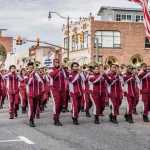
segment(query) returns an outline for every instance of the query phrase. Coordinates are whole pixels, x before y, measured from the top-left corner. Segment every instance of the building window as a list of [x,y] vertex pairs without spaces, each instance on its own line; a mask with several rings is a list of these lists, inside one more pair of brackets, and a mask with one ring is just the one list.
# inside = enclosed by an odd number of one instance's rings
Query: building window
[[144,17],[139,15],[136,15],[136,22],[143,22]]
[[84,48],[88,48],[88,31],[87,31],[83,33],[84,39],[84,43],[83,41],[84,45],[83,43],[84,47]]
[[141,16],[141,21],[145,20],[144,19],[144,16]]
[[83,41],[81,42],[80,40],[80,47],[81,49],[85,49],[88,48],[88,31],[84,31],[86,32],[83,32]]
[[120,32],[114,31],[97,31],[95,34],[95,39],[96,37],[95,43],[95,47],[104,48],[120,48],[121,46],[120,36]]
[[68,41],[69,43],[68,38],[67,36],[65,39],[64,37],[64,46],[65,50],[69,49],[68,46]]
[[131,21],[132,18],[131,15],[127,14],[123,14],[122,16],[122,20],[125,21]]
[[78,49],[81,49],[80,38],[80,34],[77,34],[77,41]]
[[74,51],[78,50],[78,35],[76,34],[72,36],[72,51]]
[[73,35],[72,38],[72,51],[75,51],[75,35]]
[[120,14],[116,14],[116,21],[121,21],[121,15]]
[[145,48],[150,48],[150,42],[148,38],[145,38]]
[[131,21],[132,19],[132,15],[128,14],[116,14],[116,21]]
[[132,16],[131,15],[127,15],[127,21],[131,21],[132,20]]

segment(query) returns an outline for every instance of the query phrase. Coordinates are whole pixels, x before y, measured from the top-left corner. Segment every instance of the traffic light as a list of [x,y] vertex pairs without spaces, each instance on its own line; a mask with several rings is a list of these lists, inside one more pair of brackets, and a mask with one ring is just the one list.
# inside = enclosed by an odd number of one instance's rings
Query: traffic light
[[83,43],[84,41],[84,33],[82,31],[79,35],[80,43]]
[[16,45],[22,45],[22,40],[21,36],[17,36],[16,39]]
[[37,38],[36,41],[36,46],[38,47],[40,43],[40,38]]
[[75,40],[75,35],[73,35],[72,37],[72,41],[74,44]]

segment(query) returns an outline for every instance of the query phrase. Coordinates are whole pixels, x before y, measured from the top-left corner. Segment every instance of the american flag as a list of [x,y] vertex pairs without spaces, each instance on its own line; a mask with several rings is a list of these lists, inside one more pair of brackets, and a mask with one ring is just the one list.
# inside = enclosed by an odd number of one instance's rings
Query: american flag
[[148,6],[148,0],[128,0],[136,3],[137,3],[142,7],[143,11],[144,19],[144,23],[146,35],[146,36],[150,41],[150,16]]

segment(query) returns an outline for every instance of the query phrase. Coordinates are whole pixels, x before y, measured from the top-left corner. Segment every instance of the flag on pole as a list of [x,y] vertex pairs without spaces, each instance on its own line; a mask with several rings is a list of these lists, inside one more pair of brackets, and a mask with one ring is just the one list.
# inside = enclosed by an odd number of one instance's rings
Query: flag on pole
[[136,3],[137,3],[142,7],[143,11],[144,19],[144,23],[146,36],[150,41],[150,16],[148,6],[148,0],[128,0]]

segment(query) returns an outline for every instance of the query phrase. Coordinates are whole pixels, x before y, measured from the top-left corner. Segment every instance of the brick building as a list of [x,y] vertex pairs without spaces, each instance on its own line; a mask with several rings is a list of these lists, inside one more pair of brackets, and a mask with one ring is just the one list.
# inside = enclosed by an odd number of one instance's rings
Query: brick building
[[4,29],[0,29],[0,64],[5,61],[7,54],[12,51],[13,47],[13,38],[11,37],[4,36],[2,35],[2,31],[6,30]]
[[[144,62],[148,63],[150,66],[150,45],[149,41],[145,37],[145,33],[144,29],[142,12],[138,9],[117,8],[109,7],[102,7],[98,14],[100,19],[97,19],[91,16],[87,18],[80,18],[80,20],[76,22],[71,22],[70,25],[70,61],[77,61],[81,64],[97,61],[101,63],[108,64],[114,63],[121,64],[131,64],[137,66]],[[67,39],[66,28],[64,28],[64,45],[67,49]],[[67,57],[66,56],[66,52],[63,53],[63,58]],[[83,35],[83,39],[79,36]]]
[[41,46],[35,47],[37,46],[31,46],[33,47],[29,48],[29,56],[31,60],[35,61],[40,62],[40,64],[44,65],[44,62],[48,61],[48,60],[52,62],[52,59],[57,58],[60,60],[62,59],[62,57],[61,50],[59,49],[54,48],[56,47],[46,46]]

